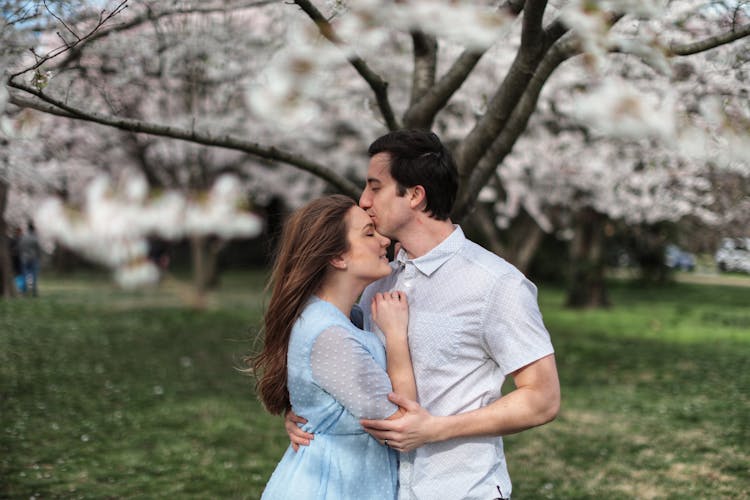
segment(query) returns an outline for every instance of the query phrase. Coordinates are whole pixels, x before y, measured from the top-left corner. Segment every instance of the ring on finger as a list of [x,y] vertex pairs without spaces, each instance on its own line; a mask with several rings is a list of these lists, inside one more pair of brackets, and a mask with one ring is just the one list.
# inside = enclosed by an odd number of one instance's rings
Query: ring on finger
[[385,446],[389,446],[388,441],[388,439],[384,439],[383,443]]

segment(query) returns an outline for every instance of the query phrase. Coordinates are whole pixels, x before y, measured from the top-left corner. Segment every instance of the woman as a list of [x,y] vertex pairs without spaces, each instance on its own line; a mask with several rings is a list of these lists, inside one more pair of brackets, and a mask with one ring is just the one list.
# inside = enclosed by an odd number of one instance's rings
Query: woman
[[251,361],[258,376],[257,391],[267,410],[274,414],[282,414],[290,409],[308,419],[303,429],[315,434],[314,442],[295,452],[290,445],[269,481],[263,495],[263,499],[384,499],[396,497],[398,464],[395,452],[365,433],[359,423],[360,418],[397,418],[403,411],[387,400],[388,392],[396,391],[416,400],[416,391],[407,342],[408,307],[405,294],[398,292],[377,296],[372,303],[372,317],[384,335],[388,350],[374,333],[362,331],[353,325],[347,316],[366,285],[391,273],[385,251],[390,241],[377,233],[368,215],[348,197],[336,195],[315,200],[293,214],[284,228],[281,244],[271,279],[272,295],[265,316],[265,344],[261,353]]

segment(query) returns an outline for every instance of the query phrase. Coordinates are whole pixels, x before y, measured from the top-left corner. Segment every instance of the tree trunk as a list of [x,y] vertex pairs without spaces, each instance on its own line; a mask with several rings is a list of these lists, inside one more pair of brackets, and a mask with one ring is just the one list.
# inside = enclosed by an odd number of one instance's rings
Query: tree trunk
[[567,306],[573,308],[602,308],[610,305],[606,288],[604,276],[604,229],[606,218],[589,207],[577,213],[574,236],[570,244],[570,269],[567,299]]
[[665,258],[665,248],[675,229],[668,223],[658,223],[651,225],[643,224],[630,229],[631,235],[631,251],[639,267],[639,271],[641,282],[663,284],[669,281],[670,277],[669,269],[666,265]]
[[[494,253],[502,257],[515,266],[523,273],[527,273],[531,262],[543,239],[544,233],[532,217],[522,210],[518,217],[514,220],[509,228],[501,231],[495,223],[491,208],[480,204],[473,213],[472,221],[484,239],[483,245]],[[503,242],[502,233],[506,234],[507,243]]]
[[196,307],[204,307],[208,290],[217,286],[218,282],[217,262],[220,251],[226,246],[226,242],[222,240],[217,240],[204,236],[195,236],[190,239],[194,294],[194,299]]
[[14,276],[9,244],[8,231],[8,227],[5,218],[5,208],[6,210],[9,187],[7,183],[0,181],[0,292],[2,296],[6,298],[15,296]]
[[206,237],[194,236],[190,238],[191,253],[194,300],[194,305],[198,307],[204,307],[208,285],[207,271],[208,266],[207,259]]
[[484,237],[486,247],[495,254],[505,257],[506,251],[505,247],[501,240],[499,228],[496,226],[492,209],[481,204],[473,213],[473,222],[475,222],[477,229]]
[[536,253],[544,237],[544,232],[532,217],[523,209],[520,214],[512,224],[509,233],[508,256],[505,258],[515,265],[522,273],[527,274],[532,260]]

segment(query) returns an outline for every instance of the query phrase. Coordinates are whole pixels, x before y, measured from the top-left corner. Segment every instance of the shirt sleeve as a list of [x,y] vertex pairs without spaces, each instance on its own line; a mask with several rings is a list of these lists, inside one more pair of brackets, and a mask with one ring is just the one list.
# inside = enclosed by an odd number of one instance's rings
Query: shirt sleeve
[[484,319],[484,341],[487,351],[505,375],[509,374],[533,362],[554,352],[549,334],[544,324],[537,302],[537,290],[534,284],[521,275],[515,276],[500,277],[494,288],[493,295]]
[[316,339],[313,345],[311,356],[312,373],[315,381],[320,387],[331,395],[357,418],[382,419],[391,416],[398,410],[397,406],[388,401],[387,396],[392,390],[392,385],[385,370],[379,365],[363,345],[355,337],[353,333],[341,326],[332,326],[323,331]]

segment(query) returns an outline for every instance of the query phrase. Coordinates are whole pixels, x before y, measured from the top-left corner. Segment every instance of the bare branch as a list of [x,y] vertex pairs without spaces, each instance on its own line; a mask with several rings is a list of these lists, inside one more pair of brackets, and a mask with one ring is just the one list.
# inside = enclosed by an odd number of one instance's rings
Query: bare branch
[[[79,42],[81,39],[77,33],[70,27],[60,17],[54,13],[48,5],[46,0],[44,0],[43,3],[45,8],[50,15],[67,29],[67,31],[71,33]],[[63,41],[67,45],[63,37],[58,33],[58,35]]]
[[[379,108],[389,130],[396,130],[400,128],[398,124],[388,98],[388,83],[385,81],[368,66],[366,62],[356,55],[352,55],[348,57],[350,63],[368,84],[376,96]],[[310,1],[306,0],[295,0],[295,3],[300,6],[305,13],[315,22],[321,34],[327,39],[337,46],[343,46],[344,42],[338,37],[330,23]]]
[[696,42],[685,44],[671,44],[669,49],[670,55],[681,56],[687,56],[710,50],[717,47],[730,43],[750,35],[750,24],[746,24],[731,31]]
[[86,35],[77,38],[75,42],[58,47],[52,50],[44,56],[39,57],[34,51],[37,60],[34,64],[18,72],[11,74],[7,82],[11,84],[14,79],[28,72],[36,70],[48,61],[72,49],[88,40],[106,23],[115,16],[127,8],[127,0],[123,0],[110,12],[102,11],[96,24]]
[[10,26],[27,22],[38,17],[39,15],[38,8],[30,9],[27,2],[23,2],[11,12],[4,15],[5,26]]
[[352,182],[325,166],[295,155],[272,146],[263,146],[254,142],[246,141],[228,135],[216,136],[206,133],[169,126],[149,123],[124,117],[110,116],[74,108],[33,88],[11,80],[8,85],[33,95],[43,102],[11,95],[9,101],[19,107],[35,109],[42,112],[68,118],[91,122],[131,132],[142,133],[244,152],[253,156],[294,166],[322,178],[341,191],[355,198],[360,194],[360,188]]
[[[159,12],[155,12],[149,7],[142,13],[133,17],[127,21],[110,27],[107,29],[99,30],[94,34],[88,38],[88,43],[104,38],[113,34],[129,30],[147,22],[154,22],[166,17],[179,15],[200,14],[210,14],[258,7],[270,4],[277,3],[277,0],[258,0],[229,7],[225,6],[213,7],[200,6],[179,8],[166,10]],[[77,58],[80,54],[82,46],[78,46],[75,50],[71,50],[68,56],[61,62],[60,66],[66,66],[73,59]]]

